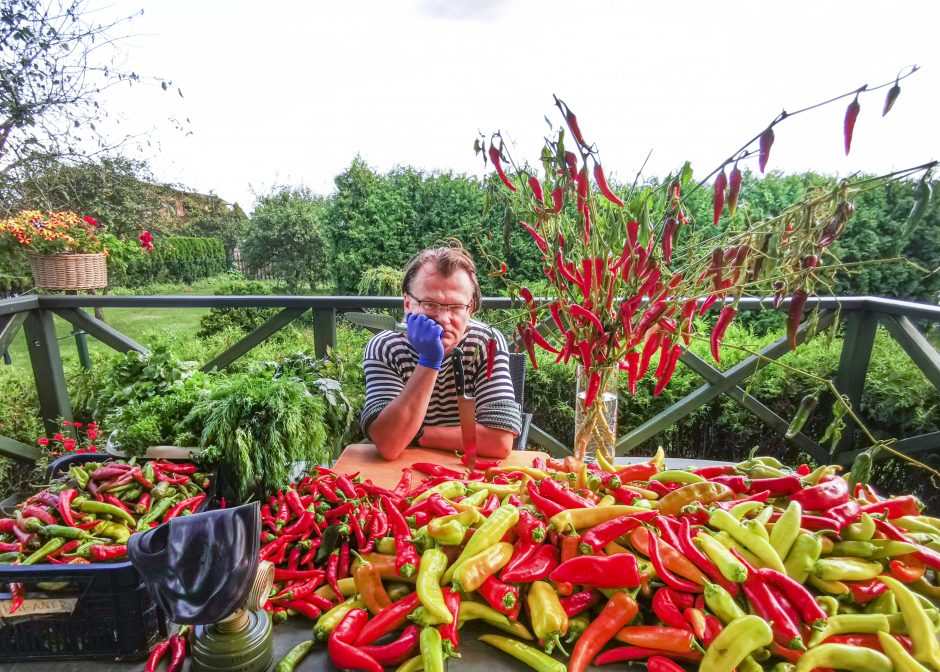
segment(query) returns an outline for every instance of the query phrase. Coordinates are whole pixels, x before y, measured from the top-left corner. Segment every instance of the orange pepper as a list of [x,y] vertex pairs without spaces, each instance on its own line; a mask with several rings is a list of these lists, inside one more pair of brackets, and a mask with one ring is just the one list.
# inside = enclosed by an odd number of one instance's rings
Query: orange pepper
[[[708,579],[688,558],[666,542],[660,539],[656,535],[652,535],[658,544],[658,548],[664,565],[669,570],[701,585],[707,583]],[[637,527],[629,533],[630,542],[636,550],[648,557],[650,556],[649,549],[649,541],[651,533],[647,528]]]
[[626,625],[638,614],[638,606],[636,602],[629,594],[622,592],[617,592],[609,600],[597,617],[580,636],[572,653],[568,668],[569,672],[583,672],[604,646]]
[[924,561],[917,557],[916,554],[908,554],[897,557],[889,562],[889,567],[892,575],[900,581],[907,584],[913,583],[925,575],[926,567]]
[[[560,563],[580,555],[580,536],[576,535],[569,535],[560,537]],[[573,593],[574,587],[571,583],[561,582],[556,585],[556,592],[562,596],[568,596]]]

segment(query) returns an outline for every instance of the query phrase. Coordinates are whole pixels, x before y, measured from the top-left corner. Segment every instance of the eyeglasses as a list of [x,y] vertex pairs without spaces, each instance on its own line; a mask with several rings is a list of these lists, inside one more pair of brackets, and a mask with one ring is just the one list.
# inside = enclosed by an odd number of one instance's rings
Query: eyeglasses
[[463,304],[459,303],[453,304],[444,304],[432,301],[423,300],[409,293],[409,294],[418,304],[424,311],[433,314],[438,314],[446,312],[459,316],[464,314],[472,308],[472,304]]

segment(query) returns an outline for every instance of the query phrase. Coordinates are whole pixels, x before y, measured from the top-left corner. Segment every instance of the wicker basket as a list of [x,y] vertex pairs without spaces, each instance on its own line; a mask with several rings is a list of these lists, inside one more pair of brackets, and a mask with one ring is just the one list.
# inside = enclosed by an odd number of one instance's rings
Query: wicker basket
[[83,254],[78,252],[54,255],[31,255],[30,260],[32,275],[37,287],[53,290],[83,290],[103,288],[107,286],[107,274],[106,255],[102,253]]

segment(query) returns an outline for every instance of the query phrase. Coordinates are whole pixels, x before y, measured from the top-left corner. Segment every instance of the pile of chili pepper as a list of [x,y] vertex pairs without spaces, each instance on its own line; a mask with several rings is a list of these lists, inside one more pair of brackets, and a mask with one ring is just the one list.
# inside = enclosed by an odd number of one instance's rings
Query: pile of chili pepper
[[[0,518],[0,564],[32,565],[39,563],[62,564],[82,564],[126,559],[126,543],[131,534],[157,525],[174,517],[194,513],[204,502],[211,479],[208,474],[199,472],[196,465],[188,462],[146,461],[139,465],[132,461],[90,462],[70,466],[68,472],[19,504],[11,518]],[[11,583],[12,606],[10,614],[21,605],[24,597],[24,585]]]
[[433,464],[414,465],[428,477],[413,484],[406,469],[397,488],[388,489],[322,468],[266,503],[263,557],[275,561],[277,583],[267,608],[281,618],[296,612],[314,620],[314,641],[325,643],[337,667],[374,670],[397,665],[399,670],[442,669],[445,658],[459,654],[460,625],[478,619],[502,632],[481,639],[537,670],[583,670],[587,666],[646,659],[650,669],[675,671],[691,665],[703,670],[922,669],[940,669],[940,584],[940,519],[924,515],[914,496],[883,498],[866,484],[851,488],[835,466],[787,468],[772,457],[754,457],[742,463],[687,470],[665,469],[662,451],[649,461],[627,466],[546,459],[521,468],[477,461],[477,471],[460,471]]

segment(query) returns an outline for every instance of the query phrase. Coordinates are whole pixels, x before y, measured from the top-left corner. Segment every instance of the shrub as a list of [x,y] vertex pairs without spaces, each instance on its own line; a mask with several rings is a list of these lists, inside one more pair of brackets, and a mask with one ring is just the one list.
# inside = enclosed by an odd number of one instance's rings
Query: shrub
[[[277,313],[277,309],[250,307],[242,308],[212,308],[200,321],[200,330],[196,333],[197,337],[204,339],[229,329],[233,329],[246,334]],[[219,295],[270,295],[270,289],[265,283],[251,280],[233,280],[222,285],[214,294]]]
[[153,251],[145,256],[136,258],[128,262],[124,271],[119,273],[112,278],[112,285],[136,286],[162,282],[182,282],[188,284],[202,278],[209,277],[225,272],[228,268],[228,258],[223,241],[218,238],[203,238],[176,236],[167,236],[157,238]]

